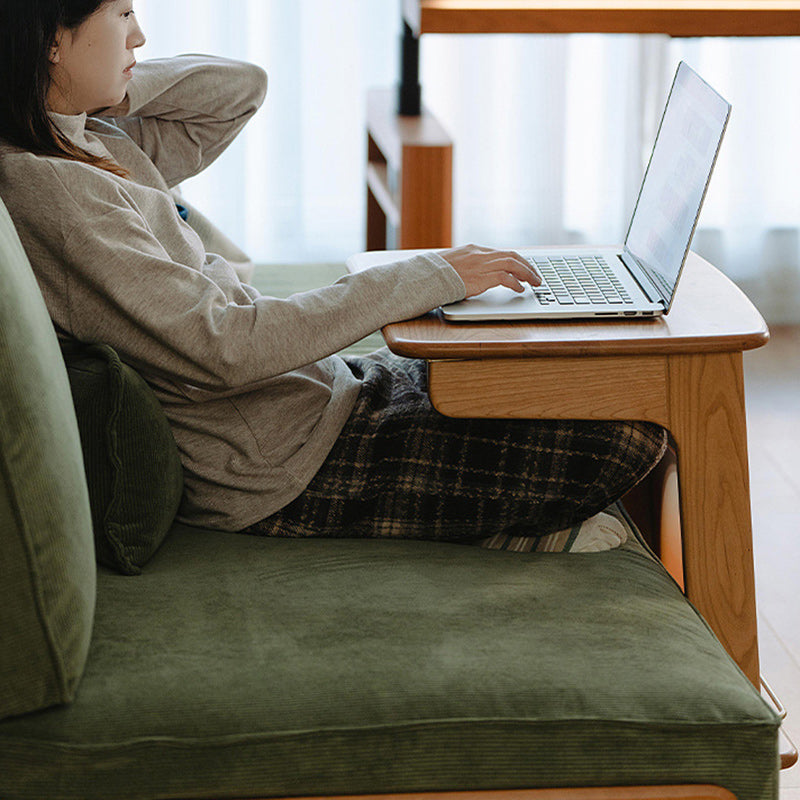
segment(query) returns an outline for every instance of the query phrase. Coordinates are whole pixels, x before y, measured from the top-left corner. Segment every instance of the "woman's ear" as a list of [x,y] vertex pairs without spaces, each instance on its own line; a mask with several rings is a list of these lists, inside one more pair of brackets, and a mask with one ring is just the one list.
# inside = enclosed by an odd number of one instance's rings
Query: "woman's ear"
[[50,63],[57,64],[61,61],[60,50],[63,32],[59,30],[54,41],[53,42],[50,47],[48,56]]

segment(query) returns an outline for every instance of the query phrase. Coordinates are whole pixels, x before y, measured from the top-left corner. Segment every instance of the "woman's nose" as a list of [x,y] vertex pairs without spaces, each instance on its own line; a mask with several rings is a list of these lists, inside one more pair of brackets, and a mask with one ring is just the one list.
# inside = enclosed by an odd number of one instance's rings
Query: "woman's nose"
[[146,37],[136,21],[134,27],[129,36],[128,44],[129,50],[143,46],[146,42]]

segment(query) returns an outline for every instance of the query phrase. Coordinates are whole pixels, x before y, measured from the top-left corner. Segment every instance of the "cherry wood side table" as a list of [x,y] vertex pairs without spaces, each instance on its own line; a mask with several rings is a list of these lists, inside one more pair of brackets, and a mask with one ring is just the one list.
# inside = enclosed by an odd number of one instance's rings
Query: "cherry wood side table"
[[[579,322],[447,323],[437,310],[417,319],[388,326],[382,331],[388,345],[398,355],[427,359],[429,368],[429,391],[434,406],[445,415],[457,417],[624,420],[655,421],[670,431],[677,453],[685,593],[753,684],[760,686],[742,351],[766,345],[769,335],[762,317],[740,290],[721,273],[694,253],[690,253],[671,313],[657,320]],[[403,257],[404,253],[369,252],[354,257],[347,263],[351,272]]]

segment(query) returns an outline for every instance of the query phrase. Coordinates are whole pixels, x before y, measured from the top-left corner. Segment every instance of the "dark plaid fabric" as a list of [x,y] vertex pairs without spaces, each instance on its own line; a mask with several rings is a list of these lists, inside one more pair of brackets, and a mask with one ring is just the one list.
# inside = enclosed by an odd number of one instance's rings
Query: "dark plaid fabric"
[[425,362],[401,358],[384,349],[366,357],[347,357],[352,372],[364,380],[357,405],[327,459],[302,495],[278,513],[246,529],[247,533],[291,537],[397,537],[472,542],[501,532],[520,536],[541,535],[562,530],[603,510],[641,480],[659,460],[666,446],[666,435],[662,428],[648,423],[463,419],[446,418],[432,408],[426,391],[427,373]]

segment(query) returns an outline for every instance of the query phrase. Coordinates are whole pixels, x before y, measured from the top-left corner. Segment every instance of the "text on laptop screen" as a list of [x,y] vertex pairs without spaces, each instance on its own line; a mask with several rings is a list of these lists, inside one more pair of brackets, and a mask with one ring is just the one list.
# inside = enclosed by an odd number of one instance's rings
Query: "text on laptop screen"
[[729,104],[690,69],[682,64],[678,69],[626,239],[626,247],[670,296],[674,289],[693,233],[730,111]]

